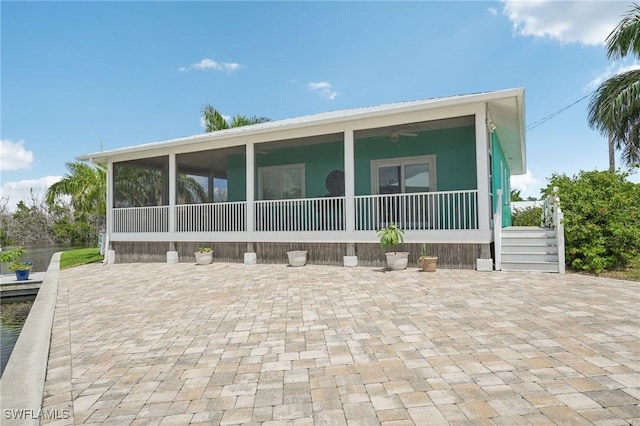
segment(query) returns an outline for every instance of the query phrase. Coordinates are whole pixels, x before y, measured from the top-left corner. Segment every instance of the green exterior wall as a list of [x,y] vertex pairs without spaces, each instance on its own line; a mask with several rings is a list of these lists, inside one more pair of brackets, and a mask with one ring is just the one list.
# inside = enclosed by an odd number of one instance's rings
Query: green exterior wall
[[[420,133],[417,137],[401,137],[399,141],[393,142],[387,137],[356,139],[354,148],[355,160],[355,195],[371,195],[371,160],[430,155],[436,155],[437,191],[473,190],[477,188],[477,181],[475,143],[475,125],[462,127],[434,130]],[[312,198],[326,196],[325,179],[330,172],[337,169],[344,170],[344,149],[342,140],[315,145],[293,146],[285,148],[268,150],[266,154],[256,153],[256,168],[299,163],[305,163],[305,198]],[[227,160],[228,201],[246,201],[246,176],[245,172],[246,160],[244,154],[229,155]],[[257,170],[255,176],[256,200],[258,191],[258,175]]]
[[246,201],[246,155],[244,154],[232,154],[227,157],[227,193],[228,201],[231,202]]
[[497,193],[498,189],[502,189],[502,227],[511,226],[511,217],[510,194],[511,190],[510,183],[510,170],[503,151],[496,133],[494,131],[491,135],[492,157],[492,176],[493,212],[497,211]]
[[437,191],[471,190],[477,188],[477,180],[475,150],[475,125],[456,128],[442,129],[420,133],[417,137],[402,137],[396,142],[392,142],[389,137],[360,139],[355,140],[355,195],[368,195],[372,193],[371,184],[371,160],[428,155],[436,155]]
[[[265,150],[266,154],[257,152],[255,163],[257,169],[264,167],[303,163],[305,164],[305,198],[311,198],[324,197],[327,193],[325,182],[327,175],[334,170],[344,170],[344,146],[342,141],[337,141],[313,145],[291,146],[286,148]],[[229,156],[227,161],[228,173],[228,201],[241,201],[246,200],[246,157],[242,154]],[[255,178],[255,196],[258,200],[258,183],[259,175],[256,169]],[[255,151],[262,151],[260,148]]]

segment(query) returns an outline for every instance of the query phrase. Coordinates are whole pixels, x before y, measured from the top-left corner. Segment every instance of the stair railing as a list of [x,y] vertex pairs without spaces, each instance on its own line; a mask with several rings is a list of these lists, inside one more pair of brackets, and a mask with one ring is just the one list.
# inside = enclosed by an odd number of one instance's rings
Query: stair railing
[[494,214],[494,244],[495,266],[495,270],[501,270],[502,239],[502,189],[497,189],[496,211]]
[[558,187],[553,187],[553,193],[545,197],[542,211],[541,224],[542,227],[555,230],[556,236],[556,244],[558,253],[559,273],[564,274],[565,272],[565,241],[563,220],[564,216],[560,206],[560,200],[558,194]]

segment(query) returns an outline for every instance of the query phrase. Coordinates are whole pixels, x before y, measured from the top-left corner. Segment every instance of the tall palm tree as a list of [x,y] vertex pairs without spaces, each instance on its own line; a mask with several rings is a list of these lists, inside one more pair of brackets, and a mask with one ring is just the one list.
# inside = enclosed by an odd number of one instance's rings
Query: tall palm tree
[[[610,171],[615,172],[614,150],[622,150],[622,160],[629,166],[640,163],[640,70],[633,70],[613,76],[603,82],[594,93],[589,105],[588,120],[590,127],[598,130],[608,136],[609,146],[609,157]],[[608,59],[618,59],[631,55],[640,60],[640,5],[634,3],[630,9],[606,40]]]
[[59,181],[49,187],[46,194],[46,201],[49,205],[53,205],[62,196],[67,195],[71,197],[71,204],[75,211],[89,214],[104,215],[106,212],[106,174],[103,169],[79,162],[69,162],[64,165],[70,171]]
[[202,115],[206,130],[206,132],[211,132],[260,123],[271,121],[269,118],[260,116],[253,116],[249,117],[237,114],[228,122],[216,108],[209,104],[205,104],[201,109]]

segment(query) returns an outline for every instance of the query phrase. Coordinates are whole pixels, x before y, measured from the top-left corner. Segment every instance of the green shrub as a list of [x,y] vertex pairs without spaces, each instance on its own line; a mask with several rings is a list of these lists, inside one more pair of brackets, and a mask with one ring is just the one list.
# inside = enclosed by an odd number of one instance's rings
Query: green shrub
[[512,226],[540,226],[541,222],[542,208],[540,207],[527,207],[522,209],[517,209],[512,212]]
[[565,241],[566,264],[575,270],[584,270],[598,273],[607,270],[625,267],[638,257],[640,250],[640,184],[636,184],[628,180],[629,173],[623,172],[612,173],[608,171],[581,171],[578,175],[570,178],[564,175],[554,175],[549,179],[550,183],[544,192],[549,194],[554,186],[558,188],[561,208],[564,213]]

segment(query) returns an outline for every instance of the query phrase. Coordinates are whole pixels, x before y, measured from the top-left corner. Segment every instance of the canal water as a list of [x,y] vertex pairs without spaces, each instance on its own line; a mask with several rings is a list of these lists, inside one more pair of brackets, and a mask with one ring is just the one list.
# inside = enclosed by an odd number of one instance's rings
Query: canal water
[[[23,296],[19,297],[0,297],[0,377],[4,371],[6,365],[28,315],[36,296]],[[57,252],[81,247],[65,245],[55,245],[57,246],[39,247],[25,247],[27,253],[23,256],[23,260],[33,262],[32,272],[45,272],[49,265],[52,255]],[[6,264],[0,264],[0,272],[3,274],[14,274],[13,272],[9,272]],[[11,247],[6,247],[2,250],[9,250]]]
[[28,315],[36,296],[24,296],[22,297],[0,298],[0,340],[2,343],[0,346],[0,377],[4,371],[16,342]]

